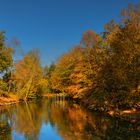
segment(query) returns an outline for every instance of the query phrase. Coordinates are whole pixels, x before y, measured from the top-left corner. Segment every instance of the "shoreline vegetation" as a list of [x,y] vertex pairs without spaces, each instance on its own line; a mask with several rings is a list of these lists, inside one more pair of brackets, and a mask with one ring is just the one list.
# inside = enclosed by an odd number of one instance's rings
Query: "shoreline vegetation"
[[[136,116],[140,114],[140,110],[132,109],[118,110],[114,110],[104,111],[103,109],[95,108],[94,109],[94,105],[90,106],[88,105],[90,104],[85,104],[84,102],[80,101],[75,98],[73,98],[69,97],[66,93],[45,93],[45,95],[44,93],[40,99],[45,98],[54,98],[59,99],[59,100],[63,98],[65,100],[75,101],[77,103],[81,105],[90,111],[95,111],[103,113],[112,117],[115,117],[129,121],[132,123],[134,123],[140,120],[138,119],[140,118],[136,118],[138,117]],[[15,94],[9,94],[8,97],[0,97],[0,110],[3,107],[9,106],[10,105],[14,105],[22,102],[26,102],[23,100],[19,100]],[[29,101],[31,101],[30,98]]]
[[[105,25],[104,31],[99,34],[95,33],[93,30],[89,30],[83,33],[80,43],[67,52],[60,56],[60,58],[49,66],[41,67],[39,52],[37,49],[31,51],[23,56],[22,60],[14,60],[15,49],[6,45],[5,36],[5,32],[0,32],[0,106],[4,105],[8,105],[22,101],[27,101],[33,99],[37,99],[41,97],[55,97],[57,95],[61,97],[65,97],[75,101],[84,106],[88,109],[103,112],[113,117],[131,118],[132,115],[137,117],[131,120],[136,123],[138,113],[140,115],[140,9],[140,4],[136,5],[129,5],[127,9],[122,10],[120,20],[117,24],[113,19]],[[42,94],[47,93],[49,94]]]
[[129,120],[134,123],[135,121],[136,123],[137,119],[136,115],[139,115],[140,114],[140,110],[132,109],[116,110],[112,109],[114,110],[110,110],[106,111],[102,109],[104,108],[98,109],[100,108],[94,108],[94,105],[90,106],[88,106],[90,105],[86,103],[86,105],[83,101],[77,100],[79,99],[69,97],[67,94],[63,93],[58,94],[54,93],[53,94],[51,93],[47,93],[43,95],[43,97],[52,98],[64,98],[69,100],[74,101],[79,104],[83,106],[87,109],[91,111],[95,111],[105,113],[107,115],[108,115],[112,117],[116,117],[124,119],[129,121]]
[[19,102],[18,98],[16,98],[18,97],[14,95],[10,95],[7,97],[0,97],[0,107],[3,106],[5,106],[15,104]]

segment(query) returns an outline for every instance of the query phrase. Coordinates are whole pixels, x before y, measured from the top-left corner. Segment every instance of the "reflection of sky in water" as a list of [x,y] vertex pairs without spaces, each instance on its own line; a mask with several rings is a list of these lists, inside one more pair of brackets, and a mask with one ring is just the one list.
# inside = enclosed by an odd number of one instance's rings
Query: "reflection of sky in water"
[[12,133],[12,140],[25,140],[24,136],[21,134],[20,134],[13,130]]
[[[39,133],[38,139],[41,140],[62,140],[62,138],[58,135],[57,130],[54,126],[53,128],[50,123],[44,124],[46,123],[43,123]],[[12,133],[12,140],[24,140],[27,138],[23,137],[25,136],[21,134],[16,132],[16,131],[13,130]]]
[[56,129],[54,128],[56,127],[52,127],[50,123],[46,124],[44,123],[41,128],[40,131],[39,136],[39,140],[62,140],[62,139],[58,134]]
[[[50,123],[46,124],[44,122],[40,130],[40,132],[38,138],[40,140],[62,140],[62,139],[58,134],[56,129],[54,128],[56,127],[52,127]],[[25,135],[20,134],[13,130],[12,133],[12,140],[24,140],[27,139],[23,136]]]

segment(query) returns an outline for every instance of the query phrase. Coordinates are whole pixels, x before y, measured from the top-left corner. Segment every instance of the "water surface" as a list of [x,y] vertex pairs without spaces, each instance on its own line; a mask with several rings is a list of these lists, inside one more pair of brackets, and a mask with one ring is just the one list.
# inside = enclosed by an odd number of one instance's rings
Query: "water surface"
[[102,114],[95,112],[90,112],[78,105],[64,100],[60,100],[53,98],[51,99],[45,99],[38,101],[34,101],[26,103],[21,103],[16,105],[5,107],[0,108],[0,140],[140,140],[140,122],[134,123],[130,123],[113,119]]

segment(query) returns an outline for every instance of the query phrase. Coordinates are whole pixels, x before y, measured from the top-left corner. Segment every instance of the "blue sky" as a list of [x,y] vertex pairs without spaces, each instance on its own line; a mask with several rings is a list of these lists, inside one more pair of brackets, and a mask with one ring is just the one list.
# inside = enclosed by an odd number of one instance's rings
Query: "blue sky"
[[26,52],[34,48],[39,48],[40,52],[42,65],[50,64],[51,62],[56,60],[60,55],[67,51],[72,47],[79,43],[82,36],[83,32],[89,29],[92,29],[98,33],[104,30],[103,29],[104,24],[114,18],[117,22],[120,17],[120,13],[121,9],[127,7],[128,3],[135,3],[140,2],[139,0],[0,0],[0,30],[6,30],[6,35],[8,39],[15,37],[19,39],[22,49]]

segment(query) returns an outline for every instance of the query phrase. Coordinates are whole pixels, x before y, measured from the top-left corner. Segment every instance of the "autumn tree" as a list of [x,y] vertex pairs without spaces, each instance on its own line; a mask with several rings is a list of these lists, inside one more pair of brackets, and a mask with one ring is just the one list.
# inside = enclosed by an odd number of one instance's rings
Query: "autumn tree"
[[105,29],[100,35],[91,30],[84,32],[81,40],[78,46],[74,47],[66,53],[61,56],[55,63],[55,67],[52,71],[51,68],[47,68],[47,76],[49,88],[51,88],[58,92],[64,92],[72,95],[73,98],[80,98],[85,99],[89,102],[91,102],[87,104],[96,104],[100,108],[107,110],[113,107],[117,109],[120,108],[125,107],[131,108],[136,106],[140,99],[140,36],[140,5],[132,6],[134,5],[129,5],[128,8],[122,11],[122,18],[120,22],[116,24],[114,20],[112,20],[105,25]]
[[0,73],[2,73],[8,71],[8,70],[12,63],[12,49],[6,46],[5,41],[5,37],[4,32],[0,32]]
[[106,51],[108,55],[104,64],[102,67],[101,74],[98,79],[100,79],[99,81],[101,95],[107,100],[118,107],[119,106],[125,105],[133,106],[133,102],[138,102],[139,100],[139,91],[138,91],[140,83],[140,41],[139,43],[140,35],[140,15],[138,6],[134,6],[130,5],[127,9],[123,10],[123,17],[121,21],[118,25],[113,24],[115,23],[110,24],[109,22],[108,27],[110,29],[105,39],[106,43],[107,41]]
[[[4,32],[0,32],[0,78],[1,76],[0,83],[0,94],[4,95],[7,91],[8,93],[8,88],[9,76],[10,78],[9,74],[11,69],[12,63],[12,50],[11,48],[6,46],[5,40],[5,36]],[[6,76],[7,74],[7,78]]]
[[15,67],[15,74],[14,72],[15,78],[17,91],[18,97],[26,100],[29,98],[34,98],[38,96],[39,96],[40,88],[39,82],[40,82],[42,75],[42,71],[40,63],[39,54],[37,50],[32,50],[34,51],[31,51],[26,55],[24,57],[21,61],[17,62],[16,66]]
[[53,89],[63,92],[67,92],[68,85],[69,87],[72,83],[71,82],[70,76],[74,68],[74,66],[76,62],[76,57],[77,57],[75,53],[74,55],[74,50],[76,49],[71,49],[73,50],[69,50],[71,51],[67,53],[62,55],[58,60],[56,63],[55,69],[54,70],[52,74],[51,73],[51,77],[50,79],[52,82],[51,81]]
[[74,83],[75,84],[79,85],[80,88],[78,90],[78,95],[77,97],[83,96],[89,92],[90,90],[94,89],[97,85],[97,75],[101,65],[103,61],[103,50],[101,42],[101,37],[93,31],[91,30],[87,30],[83,35],[80,43],[81,51],[80,55],[79,56],[78,62],[75,67],[73,72],[71,75],[72,78]]
[[54,92],[54,90],[52,86],[53,82],[52,84],[53,80],[52,82],[51,78],[56,66],[55,65],[53,62],[50,66],[46,65],[43,70],[43,75],[45,82],[45,90],[47,91],[44,91],[50,93]]

